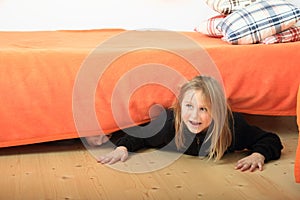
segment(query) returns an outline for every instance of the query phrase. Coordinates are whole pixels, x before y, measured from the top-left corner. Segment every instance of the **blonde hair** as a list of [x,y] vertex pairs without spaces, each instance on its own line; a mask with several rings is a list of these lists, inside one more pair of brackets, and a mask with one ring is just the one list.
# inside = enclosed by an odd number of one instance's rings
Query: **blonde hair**
[[210,112],[212,119],[211,127],[210,127],[204,142],[211,140],[210,147],[209,145],[208,159],[214,158],[216,161],[221,159],[227,149],[231,144],[232,140],[232,136],[231,131],[229,125],[229,119],[232,118],[232,113],[227,103],[223,89],[218,82],[214,79],[210,77],[206,76],[197,76],[182,86],[178,97],[176,101],[173,106],[175,121],[175,142],[178,150],[186,147],[184,146],[185,138],[183,132],[183,122],[181,118],[181,105],[184,97],[187,91],[193,90],[198,91],[202,91],[206,101],[210,104]]

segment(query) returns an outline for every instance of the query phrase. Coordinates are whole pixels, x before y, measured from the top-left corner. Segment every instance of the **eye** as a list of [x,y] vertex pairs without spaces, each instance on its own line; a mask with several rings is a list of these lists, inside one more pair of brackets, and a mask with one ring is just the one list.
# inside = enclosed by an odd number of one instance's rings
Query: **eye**
[[185,106],[189,109],[193,109],[193,105],[189,103],[185,104]]
[[203,107],[202,106],[199,110],[203,112],[207,112],[209,110],[207,108]]

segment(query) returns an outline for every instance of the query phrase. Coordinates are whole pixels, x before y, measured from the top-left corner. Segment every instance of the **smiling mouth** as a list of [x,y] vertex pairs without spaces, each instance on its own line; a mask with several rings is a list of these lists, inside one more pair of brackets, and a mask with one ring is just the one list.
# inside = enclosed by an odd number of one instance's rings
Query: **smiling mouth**
[[199,126],[203,123],[199,122],[189,121],[190,124],[194,126]]

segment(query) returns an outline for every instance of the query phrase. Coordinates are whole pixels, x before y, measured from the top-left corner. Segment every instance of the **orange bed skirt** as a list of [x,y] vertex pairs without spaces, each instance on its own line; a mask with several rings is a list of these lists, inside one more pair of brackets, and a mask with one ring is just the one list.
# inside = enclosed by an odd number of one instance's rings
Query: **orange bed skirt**
[[[80,137],[78,133],[78,124],[83,132],[94,134],[99,133],[98,126],[105,135],[124,127],[130,126],[134,123],[141,123],[149,120],[149,108],[155,104],[159,104],[165,107],[171,106],[175,96],[173,90],[179,87],[180,80],[177,75],[190,79],[199,73],[188,60],[173,52],[180,51],[195,58],[199,55],[191,46],[178,43],[173,37],[166,37],[166,32],[157,32],[160,43],[159,47],[164,47],[164,43],[173,44],[168,50],[156,47],[135,49],[130,47],[131,41],[136,41],[149,46],[147,35],[150,31],[135,31],[133,37],[127,37],[118,44],[110,42],[112,38],[120,36],[129,31],[117,30],[57,31],[20,32],[0,32],[0,61],[1,71],[0,126],[2,130],[0,136],[0,147],[4,147]],[[268,115],[296,115],[296,100],[299,83],[299,74],[300,42],[270,45],[257,44],[253,45],[231,45],[217,38],[210,38],[195,32],[182,32],[177,34],[194,42],[208,54],[220,73],[229,102],[233,110],[246,113]],[[77,86],[79,74],[92,56],[97,54],[98,49],[103,59],[97,64],[93,64],[98,74],[89,74],[81,83],[88,85],[90,81],[97,81],[97,86],[88,89],[95,91],[81,91],[75,94]],[[161,80],[165,80],[168,87],[156,83],[144,84],[143,80],[148,79],[148,75],[152,77],[156,75]],[[115,119],[122,120],[122,113],[128,112],[133,121],[124,121],[119,124]],[[97,119],[98,125],[88,119],[91,114]],[[89,110],[85,110],[85,100],[92,104]],[[130,98],[125,92],[129,88],[133,89]],[[141,87],[135,88],[129,84],[141,83]],[[106,68],[99,78],[99,69]],[[136,75],[126,79],[129,72]],[[142,66],[145,71],[140,70],[135,66]],[[101,66],[101,63],[109,63],[108,66]],[[174,72],[174,76],[164,76]],[[162,67],[167,71],[161,72]],[[175,86],[170,90],[169,85]],[[151,63],[156,65],[151,68]],[[119,84],[119,89],[114,88]],[[81,128],[87,127],[85,131]]]

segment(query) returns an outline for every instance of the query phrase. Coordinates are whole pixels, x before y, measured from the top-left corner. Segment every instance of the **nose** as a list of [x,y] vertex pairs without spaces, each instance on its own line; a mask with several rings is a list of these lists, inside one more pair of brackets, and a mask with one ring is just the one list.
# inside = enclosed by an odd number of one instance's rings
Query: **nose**
[[193,109],[191,115],[192,118],[194,119],[198,119],[199,114],[198,111],[199,113],[198,109]]

